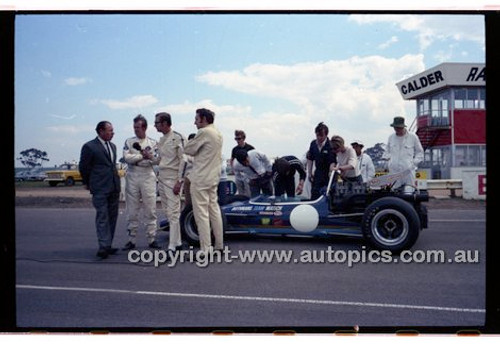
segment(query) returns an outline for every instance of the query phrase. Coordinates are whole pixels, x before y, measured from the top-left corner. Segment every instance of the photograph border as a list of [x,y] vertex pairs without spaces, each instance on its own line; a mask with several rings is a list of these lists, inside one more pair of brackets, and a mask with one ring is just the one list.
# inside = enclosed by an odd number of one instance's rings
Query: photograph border
[[[390,326],[386,327],[361,327],[358,331],[354,331],[351,326],[341,327],[265,327],[249,328],[245,327],[223,328],[214,327],[198,328],[186,327],[161,330],[150,328],[83,328],[78,327],[66,328],[19,328],[16,323],[15,254],[15,208],[8,208],[4,218],[10,221],[8,228],[1,238],[0,253],[2,271],[1,286],[2,306],[0,318],[0,332],[87,332],[136,333],[150,332],[159,334],[178,333],[253,333],[257,334],[270,333],[276,334],[311,333],[348,335],[365,334],[391,334],[408,335],[432,333],[465,335],[500,334],[500,294],[498,272],[500,259],[494,252],[500,248],[499,238],[494,235],[491,221],[495,219],[497,188],[494,183],[489,183],[486,213],[486,320],[484,326],[472,327],[443,326],[433,327]],[[498,100],[494,93],[499,92],[498,85],[500,78],[498,65],[500,57],[497,45],[500,41],[499,31],[500,25],[500,13],[493,11],[407,11],[403,10],[379,11],[324,11],[320,10],[292,11],[275,10],[271,11],[238,11],[198,10],[188,11],[77,11],[32,11],[0,12],[0,43],[1,47],[0,80],[2,87],[2,106],[7,117],[5,126],[11,134],[4,145],[4,151],[7,155],[14,156],[14,139],[13,135],[15,126],[14,111],[14,57],[15,18],[20,15],[41,14],[78,14],[91,15],[122,14],[126,15],[143,14],[190,14],[194,15],[241,14],[358,14],[415,14],[419,15],[438,14],[461,14],[484,15],[485,19],[487,82],[486,80],[487,141],[494,141],[496,133],[492,123],[493,119],[500,116]],[[3,195],[7,205],[15,206],[15,188],[4,188]],[[5,176],[10,185],[14,172],[14,164],[6,167]],[[490,144],[487,150],[487,161],[494,161],[496,149]],[[489,181],[497,182],[496,173],[491,167],[488,171]]]

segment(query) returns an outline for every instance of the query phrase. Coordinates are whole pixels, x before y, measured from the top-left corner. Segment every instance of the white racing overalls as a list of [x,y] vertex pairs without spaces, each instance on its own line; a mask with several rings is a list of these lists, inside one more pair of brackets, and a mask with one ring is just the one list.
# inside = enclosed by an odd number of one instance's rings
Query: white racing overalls
[[159,166],[159,189],[162,206],[169,222],[169,243],[168,248],[174,251],[177,246],[182,246],[180,226],[181,198],[180,194],[174,194],[173,189],[177,182],[183,179],[185,171],[185,162],[183,158],[185,139],[181,134],[172,130],[160,138],[158,145],[158,151],[160,159]]
[[136,236],[139,225],[139,215],[142,208],[143,219],[146,229],[146,234],[149,244],[155,241],[157,227],[156,204],[156,175],[153,166],[157,162],[150,160],[144,159],[140,151],[132,146],[138,142],[142,150],[151,149],[156,156],[157,143],[154,139],[147,137],[144,139],[140,139],[134,136],[126,140],[124,145],[123,156],[125,161],[128,165],[125,179],[126,181],[125,191],[127,223],[127,228],[130,242],[136,244]]
[[399,180],[394,185],[395,188],[405,184],[416,187],[415,172],[419,163],[423,160],[424,152],[418,136],[411,132],[407,131],[404,136],[397,136],[394,132],[389,138],[385,155],[389,160],[388,167],[391,174],[405,171],[405,170],[409,169],[413,172],[405,179]]

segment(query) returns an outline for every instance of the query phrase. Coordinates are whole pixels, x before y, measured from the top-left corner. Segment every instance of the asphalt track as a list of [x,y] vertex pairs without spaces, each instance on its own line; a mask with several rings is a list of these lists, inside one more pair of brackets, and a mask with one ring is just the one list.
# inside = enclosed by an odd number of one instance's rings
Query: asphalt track
[[[447,255],[444,263],[422,261],[407,263],[396,257],[394,262],[359,262],[349,266],[345,263],[247,262],[237,259],[201,267],[193,262],[179,263],[172,267],[166,264],[156,267],[149,263],[130,263],[125,250],[105,260],[95,259],[97,243],[94,230],[94,211],[90,209],[50,209],[16,208],[16,311],[18,328],[74,328],[90,329],[105,328],[133,328],[158,329],[171,331],[229,329],[252,332],[258,329],[320,329],[340,327],[473,327],[485,325],[485,210],[431,210],[429,229],[424,230],[412,251],[441,250]],[[319,240],[300,238],[235,236],[225,239],[233,256],[244,250],[268,251],[277,250],[291,251],[296,259],[304,252],[332,250],[369,252],[363,241],[344,239]],[[121,247],[126,243],[125,216],[120,214],[114,246]],[[457,250],[469,251],[473,263],[449,262]],[[139,237],[138,251],[147,250],[145,237]],[[161,232],[160,241],[165,242],[169,234]]]

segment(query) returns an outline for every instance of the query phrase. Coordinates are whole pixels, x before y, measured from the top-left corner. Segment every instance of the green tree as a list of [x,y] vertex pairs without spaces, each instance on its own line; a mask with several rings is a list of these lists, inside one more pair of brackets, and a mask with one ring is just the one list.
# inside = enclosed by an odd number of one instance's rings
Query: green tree
[[30,168],[38,167],[42,166],[43,161],[49,161],[48,157],[47,152],[39,150],[34,148],[31,148],[20,152],[21,157],[16,158],[23,164],[23,166]]
[[382,159],[385,151],[385,144],[383,143],[376,143],[375,146],[365,149],[364,152],[369,155],[372,159],[373,162],[376,169],[383,169],[386,163],[386,161]]

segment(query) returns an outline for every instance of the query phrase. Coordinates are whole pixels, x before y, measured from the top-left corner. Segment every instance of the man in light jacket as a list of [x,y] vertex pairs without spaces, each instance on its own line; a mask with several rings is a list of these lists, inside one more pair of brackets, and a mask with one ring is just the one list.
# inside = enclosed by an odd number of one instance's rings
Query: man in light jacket
[[395,183],[394,187],[398,187],[405,184],[415,187],[416,185],[415,174],[418,164],[423,160],[424,155],[424,151],[417,135],[411,132],[406,129],[405,120],[403,117],[394,117],[393,123],[390,125],[394,128],[395,132],[389,137],[385,156],[389,161],[388,163],[389,173],[395,173],[402,172],[409,169],[412,172],[405,178],[400,179]]
[[215,240],[214,250],[223,250],[223,229],[222,218],[218,202],[217,189],[220,180],[222,160],[222,149],[223,139],[222,135],[215,127],[213,123],[215,114],[206,108],[196,109],[195,124],[198,129],[196,136],[185,145],[184,153],[193,156],[193,161],[192,170],[189,176],[191,184],[190,189],[194,215],[198,230],[200,241],[200,249],[204,255],[212,251],[211,236],[211,226]]

